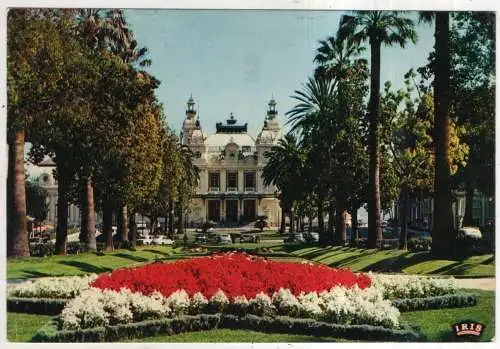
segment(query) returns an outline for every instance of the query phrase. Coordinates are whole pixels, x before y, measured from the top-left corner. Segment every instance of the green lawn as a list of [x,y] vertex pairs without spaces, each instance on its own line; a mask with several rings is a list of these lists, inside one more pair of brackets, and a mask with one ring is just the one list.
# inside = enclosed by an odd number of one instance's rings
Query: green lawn
[[118,250],[112,253],[99,254],[93,253],[83,253],[76,255],[41,257],[32,257],[20,259],[9,259],[7,262],[7,279],[13,279],[32,278],[44,276],[80,275],[91,273],[98,273],[107,272],[117,268],[121,267],[150,262],[156,259],[180,259],[187,255],[181,251],[181,248],[174,248],[167,246],[146,246],[137,248],[137,251],[123,250]]
[[[434,260],[430,254],[426,252],[415,253],[398,250],[384,250],[331,247],[322,248],[317,246],[276,244],[265,240],[258,245],[250,243],[215,246],[209,246],[209,251],[223,251],[237,249],[254,250],[258,248],[266,247],[272,249],[265,256],[276,259],[291,261],[298,261],[309,260],[335,267],[349,268],[356,272],[361,271],[386,272],[431,275],[451,275],[459,277],[495,277],[494,255],[490,254],[470,257],[462,260]],[[77,255],[26,258],[22,259],[8,259],[7,264],[7,275],[8,279],[32,278],[46,276],[79,275],[83,274],[107,272],[121,267],[151,262],[158,259],[167,261],[194,256],[184,251],[181,247],[157,246],[142,246],[137,251],[121,250],[106,254],[84,253]]]
[[461,277],[495,277],[494,254],[489,254],[478,256],[474,256],[461,260],[434,260],[430,254],[426,252],[421,252],[413,253],[408,251],[394,250],[361,249],[346,247],[329,247],[323,248],[315,246],[293,245],[281,245],[272,247],[274,251],[286,252],[291,255],[331,266],[338,267],[347,268],[357,271],[389,272],[400,273],[430,275],[451,275]]
[[214,329],[216,330],[185,333],[170,336],[166,335],[160,335],[152,337],[135,339],[133,342],[181,342],[185,343],[194,342],[210,343],[219,342],[237,342],[254,343],[277,342],[345,342],[345,340],[328,337],[318,337],[302,335],[271,333],[267,333],[245,330]]
[[489,341],[494,337],[495,323],[495,296],[493,291],[471,290],[466,291],[478,295],[478,304],[473,307],[448,309],[443,309],[403,313],[401,317],[404,320],[412,324],[417,325],[426,336],[428,341],[437,341],[439,342],[452,340],[452,334],[451,329],[452,325],[460,321],[470,320],[480,322],[486,326],[484,331],[480,339],[482,341]]
[[[468,290],[466,291],[478,295],[478,304],[473,307],[410,312],[401,314],[401,319],[419,327],[426,336],[428,341],[451,341],[451,327],[454,323],[464,320],[471,320],[483,323],[487,327],[480,340],[489,341],[494,337],[494,291]],[[334,338],[316,337],[300,335],[282,334],[270,334],[252,331],[218,329],[210,331],[187,333],[171,336],[161,335],[153,337],[137,339],[136,342],[309,342],[342,341]],[[7,320],[7,337],[9,341],[27,342],[36,333],[37,329],[44,325],[50,318],[50,316],[15,313],[8,313]]]
[[11,342],[29,342],[38,329],[51,319],[51,316],[47,315],[38,315],[19,313],[7,313],[7,340]]

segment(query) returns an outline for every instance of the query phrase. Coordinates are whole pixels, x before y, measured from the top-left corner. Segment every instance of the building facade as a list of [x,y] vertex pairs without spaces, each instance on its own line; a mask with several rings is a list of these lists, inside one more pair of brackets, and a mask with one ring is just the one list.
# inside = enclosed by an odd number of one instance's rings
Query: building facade
[[280,206],[277,197],[277,188],[273,186],[265,186],[262,177],[262,172],[267,160],[264,155],[282,136],[282,131],[277,118],[276,101],[272,98],[268,104],[267,114],[264,119],[262,129],[255,138],[248,134],[247,124],[239,124],[232,113],[225,123],[221,122],[216,124],[216,132],[208,137],[204,134],[194,101],[192,97],[187,102],[186,117],[182,125],[181,140],[184,145],[188,146],[195,155],[194,164],[200,169],[200,181],[195,193],[191,199],[189,212],[187,219],[189,225],[195,225],[208,221],[212,221],[227,226],[253,222],[260,215],[268,216],[269,225],[277,225],[280,218]]
[[[37,166],[41,179],[41,185],[47,192],[47,201],[48,209],[46,223],[55,226],[57,221],[57,208],[58,190],[57,182],[53,175],[56,165],[51,158],[46,158]],[[70,203],[68,206],[68,227],[76,227],[80,226],[80,211],[78,206]]]

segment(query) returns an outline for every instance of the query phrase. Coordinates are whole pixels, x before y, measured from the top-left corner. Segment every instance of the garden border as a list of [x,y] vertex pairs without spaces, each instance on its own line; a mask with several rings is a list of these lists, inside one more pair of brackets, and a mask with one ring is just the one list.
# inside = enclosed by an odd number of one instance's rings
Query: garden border
[[[439,309],[454,308],[474,306],[477,302],[477,297],[473,294],[462,292],[452,294],[419,298],[412,298],[396,299],[392,300],[392,305],[396,307],[401,313],[406,312],[422,310]],[[27,298],[15,297],[9,297],[7,300],[7,311],[14,312],[21,312],[31,314],[58,315],[70,300],[70,299]]]
[[43,298],[35,298],[13,297],[7,297],[7,312],[17,312],[30,314],[49,315],[56,315],[60,314],[63,309],[71,299]]
[[105,327],[97,327],[88,329],[71,331],[65,330],[57,331],[58,318],[54,317],[51,321],[37,331],[31,342],[113,342],[162,334],[171,335],[184,332],[207,330],[218,328],[242,329],[266,332],[299,334],[317,336],[324,336],[356,340],[376,341],[421,341],[426,338],[414,328],[406,325],[399,329],[391,329],[378,326],[364,325],[347,325],[331,324],[310,319],[299,319],[281,316],[271,317],[260,317],[250,314],[243,317],[223,314],[202,314],[194,316],[185,315],[174,318],[150,320],[129,324],[123,324]]
[[477,304],[477,295],[461,292],[460,292],[458,293],[450,294],[439,296],[435,296],[420,298],[408,298],[392,300],[392,305],[398,309],[401,313],[405,312],[435,309],[439,309],[456,308],[473,306]]

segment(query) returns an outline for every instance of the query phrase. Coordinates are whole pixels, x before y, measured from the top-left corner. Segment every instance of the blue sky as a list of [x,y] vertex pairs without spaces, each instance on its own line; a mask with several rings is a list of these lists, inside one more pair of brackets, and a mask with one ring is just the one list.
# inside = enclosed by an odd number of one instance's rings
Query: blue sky
[[[191,93],[199,105],[200,120],[205,134],[215,133],[215,123],[226,119],[232,111],[240,123],[248,122],[250,135],[255,136],[262,126],[268,101],[273,94],[277,101],[281,123],[287,121],[284,113],[294,107],[294,101],[289,96],[305,82],[314,70],[313,59],[318,40],[325,39],[336,32],[342,11],[243,10],[142,10],[126,10],[126,18],[140,45],[148,48],[153,63],[147,70],[162,82],[157,94],[159,101],[164,104],[168,125],[178,132],[185,116],[185,104]],[[411,44],[404,50],[398,47],[382,48],[381,82],[390,80],[395,88],[402,87],[403,76],[410,68],[424,65],[433,46],[433,28],[428,25],[417,25],[419,40],[415,46]],[[369,48],[364,55],[369,58]]]

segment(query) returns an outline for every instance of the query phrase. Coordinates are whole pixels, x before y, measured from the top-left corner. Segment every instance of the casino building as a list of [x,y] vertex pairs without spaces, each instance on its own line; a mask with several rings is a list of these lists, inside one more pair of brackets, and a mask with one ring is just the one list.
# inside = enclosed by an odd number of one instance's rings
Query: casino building
[[225,123],[221,122],[216,124],[216,133],[209,135],[204,134],[196,108],[196,104],[191,95],[187,103],[186,116],[182,126],[181,139],[183,144],[188,146],[195,155],[194,163],[200,170],[200,180],[199,185],[191,200],[190,211],[187,217],[188,224],[193,225],[208,221],[213,221],[225,226],[231,226],[255,221],[258,215],[266,215],[270,225],[276,226],[280,219],[280,206],[277,197],[277,188],[273,186],[265,186],[261,177],[263,168],[266,163],[265,152],[271,149],[283,135],[277,117],[276,101],[272,98],[268,104],[267,114],[264,119],[262,129],[255,138],[248,134],[247,123],[239,125],[232,112]]

